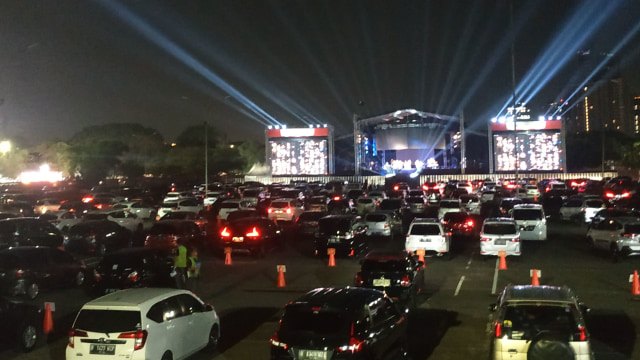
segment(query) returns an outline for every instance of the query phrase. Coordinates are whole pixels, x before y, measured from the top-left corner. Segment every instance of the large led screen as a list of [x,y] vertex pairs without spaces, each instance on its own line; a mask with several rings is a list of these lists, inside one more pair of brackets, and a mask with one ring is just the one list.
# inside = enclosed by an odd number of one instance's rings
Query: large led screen
[[[518,171],[557,171],[563,169],[563,158],[560,132],[540,131],[529,131],[528,133],[517,133],[518,149]],[[512,133],[506,133],[504,134],[494,134],[493,139],[495,162],[495,167],[497,171],[515,171],[516,158],[514,148],[514,137]]]
[[269,140],[270,153],[269,156],[273,175],[328,175],[328,140],[325,138],[279,138]]

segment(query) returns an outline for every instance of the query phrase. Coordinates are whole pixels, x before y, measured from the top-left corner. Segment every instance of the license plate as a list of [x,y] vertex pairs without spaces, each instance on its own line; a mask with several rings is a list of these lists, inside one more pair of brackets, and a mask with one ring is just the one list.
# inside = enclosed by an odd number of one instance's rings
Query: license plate
[[328,243],[340,243],[340,239],[339,238],[335,238],[331,237],[333,238],[329,238]]
[[327,359],[327,353],[326,351],[318,350],[299,350],[298,357],[301,360],[323,360]]
[[232,242],[243,242],[244,240],[244,238],[242,237],[233,237],[232,240]]
[[380,278],[382,279],[373,279],[373,286],[380,287],[389,287],[390,285],[390,279],[384,279]]
[[90,354],[105,355],[115,355],[115,350],[116,346],[115,345],[103,344],[91,344],[90,347]]
[[494,241],[494,244],[497,245],[506,245],[506,239],[498,239]]
[[431,239],[427,238],[423,238],[419,241],[424,242],[431,242]]

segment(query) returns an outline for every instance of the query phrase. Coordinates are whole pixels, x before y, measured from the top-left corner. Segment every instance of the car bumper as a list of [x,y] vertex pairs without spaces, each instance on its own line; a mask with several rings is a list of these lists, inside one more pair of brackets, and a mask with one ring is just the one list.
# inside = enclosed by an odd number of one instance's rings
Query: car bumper
[[405,243],[405,247],[406,251],[410,251],[410,252],[414,253],[418,250],[425,250],[425,252],[429,252],[444,253],[449,252],[449,248],[450,246],[449,241],[443,241],[441,242],[409,242]]

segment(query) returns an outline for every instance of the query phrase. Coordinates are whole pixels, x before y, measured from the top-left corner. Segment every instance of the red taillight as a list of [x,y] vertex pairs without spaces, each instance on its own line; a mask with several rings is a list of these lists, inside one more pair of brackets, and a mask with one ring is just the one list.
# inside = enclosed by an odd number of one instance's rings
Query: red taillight
[[357,274],[355,278],[355,285],[361,285],[363,284],[363,280],[361,275],[359,274]]
[[91,196],[87,196],[89,195],[82,197],[82,202],[84,203],[88,203],[93,201],[95,199]]
[[127,278],[128,280],[133,282],[137,280],[138,278],[138,272],[136,271],[132,271],[128,276]]
[[624,192],[621,196],[623,197],[621,198],[626,198],[630,197],[630,193],[628,192]]
[[280,342],[276,332],[270,339],[270,343],[272,346],[279,347],[285,350],[289,349],[288,348],[288,346],[286,343]]
[[516,238],[513,238],[509,241],[514,242],[518,242],[520,241],[519,237],[514,237]]
[[487,237],[481,237],[480,241],[482,242],[486,242],[491,241],[491,239]]
[[387,223],[385,223],[384,226],[385,229],[390,227],[391,226]]
[[16,277],[18,278],[22,278],[24,274],[24,270],[20,269],[17,269],[16,272]]
[[74,348],[74,338],[77,337],[88,337],[88,335],[86,331],[76,330],[77,329],[72,329],[69,331],[68,338],[68,346],[72,348]]
[[258,237],[260,236],[259,232],[258,232],[256,227],[253,227],[253,228],[250,232],[246,233],[246,236],[251,238],[252,237]]
[[335,349],[339,352],[343,352],[354,353],[359,352],[362,348],[364,344],[364,341],[358,339],[352,336],[349,340],[349,344],[347,345],[341,346]]
[[231,235],[227,227],[224,227],[222,231],[220,233],[221,237],[229,237]]
[[608,191],[606,192],[605,193],[605,197],[608,198],[613,198],[614,196],[613,192]]
[[495,322],[495,337],[498,338],[502,336],[502,324],[497,322]]
[[292,214],[292,209],[289,207],[287,207],[285,211],[286,211],[287,214]]
[[130,332],[122,333],[118,336],[118,338],[125,339],[134,339],[134,351],[139,350],[143,348],[146,342],[147,334],[148,334],[146,330],[138,330],[134,332]]
[[341,198],[340,196],[334,196],[333,199],[334,201],[338,201],[342,199]]
[[400,283],[401,286],[406,287],[410,286],[411,284],[411,283],[410,279],[408,275],[404,275],[401,280]]
[[586,341],[586,334],[584,326],[578,326],[578,330],[580,334],[579,337],[579,341]]
[[466,223],[466,226],[471,227],[475,226],[474,225],[474,222],[472,220],[468,220]]
[[429,186],[425,185],[423,185],[422,188],[424,191],[428,191],[429,190]]
[[273,213],[273,208],[268,208],[267,211],[269,214],[272,213]]
[[545,192],[547,192],[551,190],[551,188],[550,187],[546,187],[545,190]]
[[399,190],[399,186],[397,185],[396,185],[393,187],[394,191],[398,191]]
[[637,236],[639,234],[627,233],[623,233],[620,235],[624,236],[622,237],[633,238]]

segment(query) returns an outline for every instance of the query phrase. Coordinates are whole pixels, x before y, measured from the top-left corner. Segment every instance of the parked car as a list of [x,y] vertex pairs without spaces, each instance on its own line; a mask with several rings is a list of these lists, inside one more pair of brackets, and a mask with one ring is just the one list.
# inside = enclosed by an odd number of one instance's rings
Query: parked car
[[182,242],[188,247],[194,247],[202,250],[209,247],[200,227],[193,221],[189,220],[165,220],[156,222],[151,228],[145,240],[145,246],[159,248],[171,251],[177,248],[178,244]]
[[156,219],[157,214],[158,210],[154,205],[148,202],[140,200],[141,201],[135,201],[121,202],[113,205],[112,209],[124,209],[130,213],[135,214],[138,218],[145,219]]
[[300,199],[280,198],[272,201],[270,206],[267,210],[269,219],[279,222],[286,222],[292,225],[304,210],[303,207],[303,203]]
[[221,203],[219,211],[219,215],[222,220],[227,220],[228,214],[234,211],[241,210],[254,209],[256,208],[250,201],[237,199],[226,199]]
[[71,227],[65,237],[64,244],[65,249],[74,253],[86,254],[102,256],[108,252],[127,247],[132,246],[132,232],[109,220],[86,220]]
[[73,226],[81,222],[82,218],[78,216],[75,211],[61,210],[55,211],[48,211],[44,214],[40,215],[38,218],[42,220],[46,220],[53,224],[57,228],[61,231],[63,235],[68,233],[69,229]]
[[547,227],[546,216],[542,205],[538,204],[519,204],[514,206],[511,212],[511,216],[516,222],[519,228],[520,236],[520,240],[528,240],[547,241]]
[[480,214],[480,200],[478,196],[474,194],[468,194],[466,195],[461,195],[459,198],[461,207],[465,212],[475,214]]
[[327,215],[327,212],[309,211],[305,211],[300,215],[296,221],[297,233],[304,236],[317,236],[318,230],[318,223],[319,219]]
[[424,212],[427,206],[427,200],[424,196],[420,195],[422,196],[410,196],[406,198],[406,200],[410,212],[415,214],[419,214]]
[[58,247],[63,245],[63,234],[54,225],[47,221],[36,218],[9,218],[0,221],[0,248],[5,248],[11,246],[45,246]]
[[83,215],[83,219],[88,221],[91,220],[106,220],[111,221],[128,230],[134,233],[141,234],[144,227],[144,223],[143,219],[134,214],[122,209],[115,209],[111,208],[106,210],[97,210],[88,212]]
[[199,213],[204,209],[203,203],[201,200],[191,197],[192,198],[183,199],[172,201],[164,201],[161,205],[157,212],[156,219],[160,219],[167,213],[173,211],[189,211]]
[[498,256],[500,251],[505,251],[506,256],[521,256],[521,248],[519,227],[515,220],[508,218],[488,218],[484,221],[480,235],[480,254],[484,256]]
[[470,214],[465,212],[449,212],[444,215],[441,221],[444,226],[446,232],[450,233],[454,236],[461,236],[471,238],[478,238],[482,221],[479,216]]
[[400,215],[403,215],[408,209],[408,205],[404,198],[388,198],[381,201],[378,207],[379,210],[388,211],[394,211]]
[[367,254],[361,262],[361,267],[355,278],[355,286],[371,288],[383,291],[388,296],[394,300],[412,309],[416,307],[418,295],[424,285],[424,273],[423,262],[417,260],[415,256],[403,251],[373,250]]
[[92,285],[94,292],[101,295],[123,289],[127,288],[148,287],[176,287],[176,282],[171,276],[173,269],[173,258],[169,252],[155,248],[137,247],[135,248],[120,249],[107,254],[101,258],[93,272],[93,281]]
[[51,247],[24,246],[0,250],[0,291],[4,294],[12,296],[24,295],[30,299],[34,299],[40,294],[41,290],[55,289],[72,286],[79,286],[83,284],[85,279],[85,267],[83,263],[77,260],[69,253],[60,249]]
[[571,220],[581,222],[590,223],[594,215],[599,211],[606,208],[606,205],[603,200],[591,198],[581,198],[577,199],[570,199],[563,203],[559,211],[563,220]]
[[587,307],[581,303],[572,290],[566,287],[521,285],[508,285],[500,294],[496,304],[490,305],[490,309],[493,313],[491,327],[490,359],[496,360],[509,359],[528,359],[532,360],[553,359],[595,360],[591,347],[590,338],[583,312],[588,311]]
[[372,212],[376,210],[378,206],[374,199],[364,196],[362,196],[357,199],[356,198],[355,205],[356,213],[359,215],[364,215]]
[[260,257],[264,256],[267,250],[282,245],[282,237],[281,228],[270,219],[262,217],[253,217],[251,218],[243,218],[232,221],[223,226],[219,233],[219,248],[230,248],[234,251],[246,252]]
[[451,212],[461,212],[462,210],[460,199],[441,199],[439,203],[438,218],[441,219],[446,213]]
[[55,211],[59,210],[62,200],[57,198],[46,198],[36,201],[34,208],[34,213],[38,215],[43,214],[50,211]]
[[622,257],[632,255],[640,255],[640,218],[636,217],[629,216],[625,217],[611,217],[605,218],[589,228],[586,235],[587,240],[594,250],[603,251],[609,253],[614,262],[619,261]]
[[169,212],[159,219],[159,221],[174,220],[189,220],[193,221],[204,231],[206,230],[209,220],[203,216],[202,213],[198,213],[191,211],[173,211]]
[[402,233],[402,219],[399,215],[392,211],[377,211],[364,215],[364,223],[367,227],[366,234],[369,236],[378,236],[391,237]]
[[0,341],[8,345],[13,345],[23,352],[29,352],[34,349],[39,342],[43,334],[42,327],[44,320],[43,310],[40,307],[0,296],[0,322],[5,325],[0,327]]
[[367,245],[365,237],[367,228],[366,225],[360,222],[361,218],[355,215],[328,215],[318,220],[318,235],[314,240],[315,255],[323,255],[327,254],[327,249],[332,248],[336,249],[336,253],[343,253],[351,256],[356,255],[366,251]]
[[66,354],[66,360],[91,358],[110,359],[184,359],[205,348],[215,349],[220,337],[220,323],[219,318],[213,307],[205,303],[194,294],[186,290],[154,288],[140,288],[123,290],[89,301],[80,309],[69,332]]
[[323,195],[319,195],[317,196],[313,196],[309,198],[306,206],[306,210],[310,211],[323,212],[327,212],[328,210],[328,204],[329,200],[327,196]]
[[407,357],[407,334],[408,322],[405,314],[382,292],[371,288],[321,288],[313,290],[286,305],[276,333],[270,339],[272,360],[291,359],[401,359]]
[[426,255],[433,254],[439,256],[443,256],[450,260],[451,256],[450,248],[451,246],[451,234],[445,230],[444,226],[438,219],[432,218],[414,218],[409,227],[405,241],[405,250],[415,255],[418,250],[424,250]]

